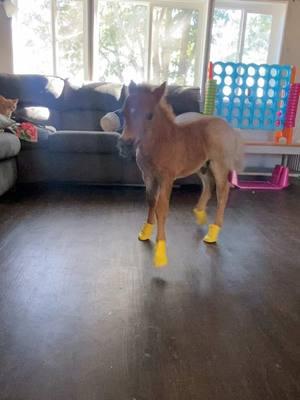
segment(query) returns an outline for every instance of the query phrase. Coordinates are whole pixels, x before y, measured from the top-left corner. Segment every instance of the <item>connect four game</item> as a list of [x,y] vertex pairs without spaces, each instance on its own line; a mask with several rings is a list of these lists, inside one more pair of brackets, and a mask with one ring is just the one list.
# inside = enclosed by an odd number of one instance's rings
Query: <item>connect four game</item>
[[234,128],[264,130],[280,130],[284,128],[290,88],[292,69],[291,65],[265,65],[215,62],[212,66],[211,76],[216,82],[215,107],[215,115],[225,118]]

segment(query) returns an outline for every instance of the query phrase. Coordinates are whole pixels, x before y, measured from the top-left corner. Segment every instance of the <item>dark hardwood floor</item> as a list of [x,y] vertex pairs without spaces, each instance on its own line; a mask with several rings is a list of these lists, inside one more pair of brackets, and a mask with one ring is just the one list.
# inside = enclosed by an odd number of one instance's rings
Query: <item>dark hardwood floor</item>
[[[198,196],[196,190],[180,189],[174,191],[168,226],[169,267],[161,270],[154,269],[151,264],[153,243],[142,243],[137,240],[137,234],[145,214],[144,191],[136,188],[63,187],[21,188],[0,199],[0,400],[242,400],[295,400],[300,398],[299,362],[300,358],[299,324],[300,288],[300,186],[294,186],[283,192],[271,193],[232,192],[226,216],[226,224],[217,246],[202,243],[203,231],[195,226],[192,210]],[[210,217],[215,207],[210,207]]]

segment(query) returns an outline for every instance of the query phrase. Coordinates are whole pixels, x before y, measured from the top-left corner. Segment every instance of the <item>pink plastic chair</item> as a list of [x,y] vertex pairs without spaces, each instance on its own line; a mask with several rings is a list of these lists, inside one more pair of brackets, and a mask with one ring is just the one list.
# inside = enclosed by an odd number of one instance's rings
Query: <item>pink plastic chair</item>
[[272,173],[271,179],[267,181],[239,181],[236,171],[232,172],[229,177],[229,182],[235,187],[241,190],[281,190],[289,186],[289,172],[288,168],[280,165],[276,165]]

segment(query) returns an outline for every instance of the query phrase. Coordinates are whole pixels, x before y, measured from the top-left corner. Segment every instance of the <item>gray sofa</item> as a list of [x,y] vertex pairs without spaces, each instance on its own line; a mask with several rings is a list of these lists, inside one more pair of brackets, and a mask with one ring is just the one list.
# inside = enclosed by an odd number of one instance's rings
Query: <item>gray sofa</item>
[[[10,98],[19,98],[19,102],[15,117],[17,121],[30,121],[41,126],[50,125],[57,129],[56,133],[44,133],[40,135],[38,143],[22,142],[21,150],[17,156],[18,168],[18,182],[26,183],[41,182],[68,182],[102,184],[141,184],[141,176],[134,159],[128,160],[119,156],[117,146],[119,134],[115,132],[101,132],[99,121],[102,116],[121,107],[127,95],[127,87],[124,85],[94,82],[78,86],[72,85],[68,80],[64,80],[58,77],[35,75],[18,75],[0,74],[0,95]],[[199,111],[200,105],[200,93],[199,88],[169,86],[167,94],[167,98],[177,115],[189,111]]]
[[0,133],[0,196],[8,190],[13,187],[17,179],[17,168],[16,157],[20,150],[21,146],[20,142],[18,138],[8,133]]

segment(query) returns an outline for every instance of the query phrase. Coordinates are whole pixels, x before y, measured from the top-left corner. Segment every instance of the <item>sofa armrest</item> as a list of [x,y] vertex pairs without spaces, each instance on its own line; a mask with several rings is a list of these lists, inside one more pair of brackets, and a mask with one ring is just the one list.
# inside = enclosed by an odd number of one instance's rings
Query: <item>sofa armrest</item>
[[21,148],[20,140],[14,135],[9,133],[0,133],[0,160],[5,160],[16,156],[19,152]]

